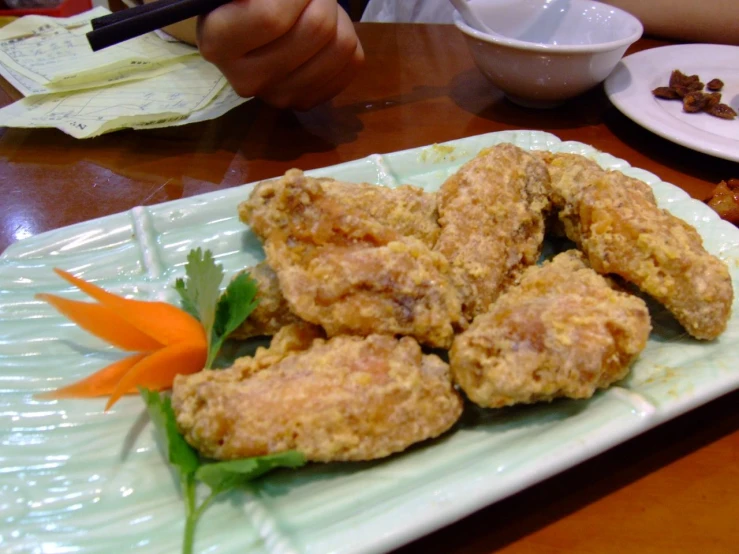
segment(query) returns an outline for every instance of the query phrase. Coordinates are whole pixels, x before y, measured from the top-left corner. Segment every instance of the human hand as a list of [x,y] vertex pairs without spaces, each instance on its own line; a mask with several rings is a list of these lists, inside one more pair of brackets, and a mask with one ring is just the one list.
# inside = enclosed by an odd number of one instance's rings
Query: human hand
[[349,84],[364,59],[363,51],[350,19],[336,0],[234,0],[199,18],[197,32],[198,46],[203,57],[218,66],[239,95],[246,97],[255,96],[276,107],[306,109],[333,97]]

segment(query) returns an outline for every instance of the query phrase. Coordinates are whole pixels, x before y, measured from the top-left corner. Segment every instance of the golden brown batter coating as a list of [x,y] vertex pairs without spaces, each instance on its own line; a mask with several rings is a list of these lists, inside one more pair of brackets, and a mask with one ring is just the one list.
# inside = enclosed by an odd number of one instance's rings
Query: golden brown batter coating
[[477,317],[468,330],[456,337],[450,353],[450,364],[454,380],[465,392],[472,401],[484,407],[499,407],[515,404],[550,400],[556,397],[586,398],[592,396],[596,389],[606,387],[625,376],[631,364],[645,346],[651,329],[649,314],[645,303],[637,297],[612,289],[608,281],[587,266],[581,253],[572,249],[557,256],[550,262],[526,269],[519,284],[509,287],[491,307],[490,311]]
[[554,154],[546,156],[554,190],[552,199],[567,234],[586,254],[592,267],[600,273],[619,275],[653,297],[667,308],[692,336],[701,339],[714,339],[722,333],[730,316],[733,294],[731,279],[726,264],[705,250],[699,233],[686,222],[659,208],[648,185],[616,171],[604,171],[593,168],[594,162],[574,154]]
[[[270,341],[269,348],[258,347],[254,355],[237,358],[232,365],[229,372],[224,372],[225,380],[229,381],[235,378],[246,378],[247,376],[267,368],[277,363],[290,354],[308,349],[316,338],[326,339],[325,334],[320,327],[301,321],[302,322],[288,324],[279,329]],[[213,375],[210,380],[217,381],[222,377]]]
[[486,311],[491,302],[529,266],[536,263],[540,255],[544,236],[545,212],[549,207],[548,192],[549,178],[545,166],[538,158],[511,144],[501,144],[482,151],[445,182],[438,193],[441,233],[434,249],[449,259],[454,284],[460,293],[464,315],[469,320]]
[[448,265],[444,257],[432,251],[421,240],[404,236],[376,219],[357,206],[345,205],[336,197],[326,193],[324,184],[318,180],[306,178],[300,171],[290,171],[280,180],[261,183],[240,207],[241,216],[263,240],[268,263],[277,274],[282,292],[293,312],[306,321],[322,326],[330,336],[345,334],[369,335],[374,333],[409,335],[430,346],[448,348],[453,338],[454,327],[461,319],[459,299],[448,277]]
[[326,178],[316,178],[305,176],[302,171],[294,169],[287,172],[282,179],[260,183],[248,201],[239,205],[239,213],[242,221],[251,225],[254,231],[263,239],[272,229],[284,226],[283,214],[275,212],[271,200],[273,191],[282,187],[284,180],[302,180],[309,188],[320,188],[322,195],[332,199],[348,211],[360,210],[384,226],[388,227],[403,236],[414,237],[420,240],[429,247],[433,247],[438,237],[439,229],[436,195],[414,186],[407,185],[391,188],[364,183],[348,183]]
[[[173,404],[179,427],[188,442],[206,456],[218,459],[233,459],[296,450],[302,452],[309,460],[321,462],[371,460],[399,452],[417,442],[440,435],[456,422],[462,412],[462,400],[451,384],[448,366],[435,355],[423,355],[417,342],[409,337],[398,339],[387,336],[371,335],[367,337],[341,336],[328,340],[316,339],[302,350],[286,350],[273,354],[262,350],[260,362],[248,361],[225,370],[208,370],[188,376],[178,376],[174,383]],[[270,355],[272,364],[264,363]]]
[[347,183],[330,179],[320,179],[326,193],[337,198],[344,207],[360,208],[384,225],[393,229],[403,236],[414,237],[420,240],[429,247],[433,247],[437,240],[440,230],[438,221],[437,198],[435,193],[429,193],[418,187],[407,185],[391,188],[364,183]]
[[253,337],[275,335],[284,325],[300,322],[300,318],[292,312],[280,289],[277,275],[265,261],[245,270],[256,281],[258,289],[257,296],[259,303],[249,316],[246,321],[230,335],[231,338],[244,340]]

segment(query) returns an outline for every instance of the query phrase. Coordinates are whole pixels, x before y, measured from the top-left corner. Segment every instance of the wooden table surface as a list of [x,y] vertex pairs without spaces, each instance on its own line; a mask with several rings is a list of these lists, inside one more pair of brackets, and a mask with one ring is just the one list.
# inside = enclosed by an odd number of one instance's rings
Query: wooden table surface
[[[639,127],[611,106],[600,87],[558,109],[543,112],[519,108],[501,97],[476,69],[458,32],[452,26],[357,24],[367,55],[367,65],[351,87],[329,104],[301,113],[278,111],[253,100],[215,121],[168,129],[118,132],[94,139],[76,140],[56,130],[0,129],[0,252],[13,242],[56,228],[150,204],[217,190],[281,174],[291,167],[310,169],[355,159],[377,152],[389,152],[498,130],[531,129],[550,131],[562,139],[583,141],[654,173],[702,200],[719,180],[739,176],[739,164],[721,160],[675,145]],[[624,552],[726,554],[739,551],[739,392],[734,392],[592,459],[400,549],[398,553],[620,553]],[[0,100],[3,106],[20,96],[6,83],[1,83]],[[663,45],[661,41],[642,39],[631,51]]]

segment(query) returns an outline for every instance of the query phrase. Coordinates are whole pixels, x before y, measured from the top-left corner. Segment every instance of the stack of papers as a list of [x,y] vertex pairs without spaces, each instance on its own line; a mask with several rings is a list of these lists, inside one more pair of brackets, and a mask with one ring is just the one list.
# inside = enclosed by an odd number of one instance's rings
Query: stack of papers
[[194,47],[166,40],[155,33],[147,34],[97,52],[92,51],[84,35],[91,30],[90,20],[111,12],[100,7],[66,19],[32,15],[21,18],[0,29],[0,72],[25,98],[0,110],[0,127],[55,127],[77,138],[87,138],[125,128],[140,129],[180,125],[216,118],[246,101],[237,95],[217,68],[203,59]]

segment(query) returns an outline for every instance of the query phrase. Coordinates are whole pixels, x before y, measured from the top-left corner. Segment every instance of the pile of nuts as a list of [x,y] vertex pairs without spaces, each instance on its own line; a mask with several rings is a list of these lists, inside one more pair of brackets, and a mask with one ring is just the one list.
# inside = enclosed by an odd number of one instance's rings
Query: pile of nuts
[[[721,90],[725,84],[719,79],[715,78],[704,85],[697,74],[689,76],[676,69],[672,71],[669,81],[669,86],[655,88],[652,92],[655,97],[670,100],[683,100],[683,111],[691,113],[704,111],[716,117],[724,119],[733,119],[738,115],[730,106],[721,102]],[[704,86],[709,92],[703,92]]]

